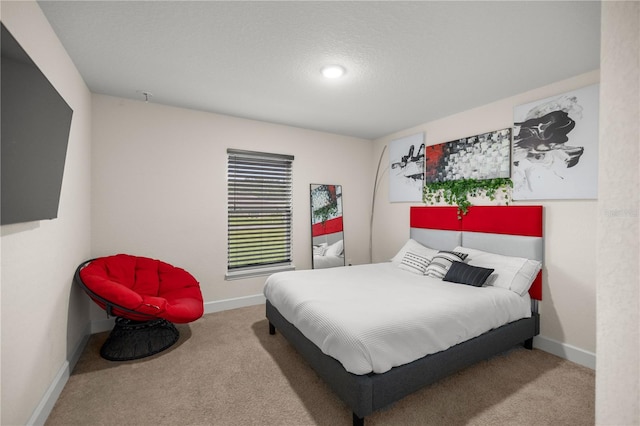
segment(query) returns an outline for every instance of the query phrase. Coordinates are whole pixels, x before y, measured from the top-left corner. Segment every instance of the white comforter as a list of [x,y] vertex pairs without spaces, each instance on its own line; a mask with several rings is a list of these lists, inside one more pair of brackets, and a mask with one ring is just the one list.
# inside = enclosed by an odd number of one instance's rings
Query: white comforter
[[345,261],[344,257],[340,256],[323,255],[323,256],[313,256],[314,269],[318,269],[336,267],[341,266],[345,266]]
[[475,287],[447,282],[411,273],[400,269],[389,262],[384,263],[325,269],[284,272],[271,275],[265,283],[264,294],[274,307],[325,353],[340,361],[346,370],[355,374],[382,373],[394,367],[411,362],[426,355],[441,351],[512,321],[531,316],[529,295],[522,297],[511,291],[495,287]]

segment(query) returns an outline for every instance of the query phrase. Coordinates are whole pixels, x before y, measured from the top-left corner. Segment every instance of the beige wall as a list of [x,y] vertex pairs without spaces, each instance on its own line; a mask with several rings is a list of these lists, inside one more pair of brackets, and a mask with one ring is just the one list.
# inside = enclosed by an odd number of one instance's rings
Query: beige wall
[[1,425],[25,425],[48,392],[60,391],[49,387],[62,375],[68,375],[68,360],[86,333],[89,315],[86,297],[71,282],[76,265],[90,255],[90,93],[41,11],[35,2],[3,2],[1,6],[2,22],[45,74],[74,111],[65,166],[58,219],[1,226],[1,388]]
[[[206,113],[90,94],[34,1],[2,2],[0,10],[2,21],[42,69],[74,110],[58,220],[1,226],[1,424],[25,424],[42,405],[51,404],[68,374],[68,361],[84,335],[89,318],[88,299],[71,284],[73,269],[85,258],[120,251],[138,252],[163,258],[190,269],[200,279],[207,302],[259,294],[264,278],[224,281],[226,234],[225,193],[226,147],[295,154],[294,221],[294,263],[300,268],[310,267],[308,183],[342,183],[345,196],[345,234],[347,255],[355,264],[368,262],[369,218],[373,177],[382,147],[394,138],[425,130],[428,145],[512,125],[512,106],[598,82],[597,71],[478,108],[424,124],[373,142]],[[638,263],[638,205],[638,3],[603,2],[603,27],[600,201],[545,201],[546,252],[542,336],[590,352],[595,351],[595,291],[598,282],[598,366],[596,403],[598,424],[638,424]],[[390,258],[408,237],[408,203],[388,203],[388,172],[384,172],[378,192],[374,233],[374,262]],[[631,261],[618,268],[617,256],[629,256]]]
[[189,270],[200,280],[205,302],[210,302],[261,294],[265,277],[226,281],[226,180],[227,148],[262,151],[294,155],[293,178],[293,262],[299,270],[311,267],[309,185],[313,183],[341,184],[343,188],[346,257],[356,264],[368,261],[368,216],[372,186],[370,141],[250,120],[99,95],[93,95],[92,212],[92,250],[94,256],[125,252],[159,258]]
[[[540,306],[541,318],[541,335],[553,343],[560,342],[593,355],[596,346],[595,335],[595,250],[596,200],[572,200],[531,202],[527,204],[540,204],[544,206],[545,256],[543,287],[543,301]],[[599,82],[599,73],[595,71],[493,103],[434,121],[376,140],[373,160],[376,164],[384,146],[394,139],[425,131],[426,146],[513,126],[513,107]],[[391,258],[408,238],[409,210],[410,203],[389,203],[388,190],[388,153],[388,147],[383,160],[384,174],[378,189],[374,223],[374,262]],[[477,200],[477,204],[486,204],[488,200]]]
[[640,425],[640,245],[640,45],[640,2],[602,2],[601,104],[599,201],[598,205],[597,296],[598,316],[597,337],[598,341],[596,387],[596,423],[602,425]]

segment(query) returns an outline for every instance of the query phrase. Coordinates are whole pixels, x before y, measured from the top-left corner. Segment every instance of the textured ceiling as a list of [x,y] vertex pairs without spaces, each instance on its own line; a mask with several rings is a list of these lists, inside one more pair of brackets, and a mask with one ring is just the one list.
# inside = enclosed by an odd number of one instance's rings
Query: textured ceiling
[[[143,100],[142,90],[152,93],[152,102],[372,139],[599,68],[600,2],[481,1],[461,2],[353,2],[138,1],[39,1],[40,6],[93,93]],[[345,78],[327,81],[319,74],[321,66],[335,62],[348,68]]]

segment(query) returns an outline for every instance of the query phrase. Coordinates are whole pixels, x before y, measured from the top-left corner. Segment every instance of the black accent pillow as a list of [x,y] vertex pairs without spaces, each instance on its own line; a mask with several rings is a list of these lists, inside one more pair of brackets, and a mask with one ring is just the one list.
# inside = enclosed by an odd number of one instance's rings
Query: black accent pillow
[[481,287],[485,283],[488,278],[494,271],[494,269],[485,268],[474,266],[458,261],[454,261],[444,277],[443,281],[451,282],[469,285],[477,287]]

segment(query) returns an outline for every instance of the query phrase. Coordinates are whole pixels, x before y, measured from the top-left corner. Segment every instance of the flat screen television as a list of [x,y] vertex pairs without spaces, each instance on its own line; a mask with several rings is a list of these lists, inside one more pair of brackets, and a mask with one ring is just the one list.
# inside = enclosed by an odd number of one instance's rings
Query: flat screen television
[[0,190],[1,194],[0,221],[1,225],[57,218],[69,135],[73,111],[6,28],[3,24],[1,30],[1,84],[0,91],[1,139]]

